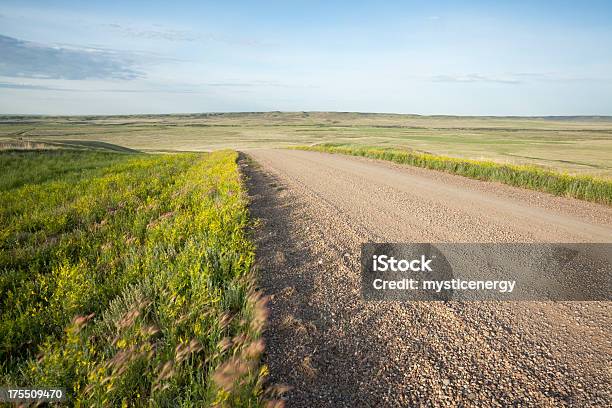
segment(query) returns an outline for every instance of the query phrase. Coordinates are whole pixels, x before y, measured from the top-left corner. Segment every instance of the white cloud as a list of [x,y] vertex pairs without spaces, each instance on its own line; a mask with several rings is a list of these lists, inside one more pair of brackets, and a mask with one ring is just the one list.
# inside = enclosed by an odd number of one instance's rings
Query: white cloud
[[0,62],[0,75],[11,77],[78,80],[85,79],[113,79],[130,80],[144,77],[143,73],[135,68],[136,62],[133,58],[123,53],[100,49],[69,47],[42,44],[21,40],[11,37],[0,35],[0,54],[3,58]]

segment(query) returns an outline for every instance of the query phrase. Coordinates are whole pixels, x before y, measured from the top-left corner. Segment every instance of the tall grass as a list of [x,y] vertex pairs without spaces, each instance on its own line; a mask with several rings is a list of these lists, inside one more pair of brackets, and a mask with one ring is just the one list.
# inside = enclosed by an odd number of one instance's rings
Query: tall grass
[[[228,151],[205,154],[186,154],[166,156],[126,155],[80,152],[0,153],[1,172],[12,174],[10,182],[2,184],[0,196],[0,384],[20,386],[67,387],[69,406],[260,406],[264,397],[262,383],[267,369],[258,363],[263,347],[260,336],[266,317],[264,304],[254,290],[252,271],[254,249],[246,231],[249,221],[245,195],[237,167],[237,153]],[[46,177],[35,168],[51,170]],[[65,159],[65,171],[57,161]]]
[[537,167],[503,164],[490,161],[482,161],[454,158],[404,150],[336,144],[320,144],[316,145],[295,147],[296,149],[334,153],[366,157],[419,167],[442,171],[480,180],[495,181],[511,185],[545,192],[560,196],[566,196],[608,205],[612,205],[612,181],[588,176],[577,176],[559,173]]

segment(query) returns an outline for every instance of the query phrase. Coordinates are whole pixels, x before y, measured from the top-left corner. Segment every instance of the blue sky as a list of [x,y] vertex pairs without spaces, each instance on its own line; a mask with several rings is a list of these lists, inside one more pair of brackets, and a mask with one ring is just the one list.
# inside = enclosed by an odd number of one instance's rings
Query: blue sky
[[4,1],[0,5],[0,113],[31,114],[113,114],[202,112],[219,111],[320,110],[475,115],[612,115],[612,1],[523,1],[423,2],[395,1],[382,2],[340,1],[208,2],[204,1],[148,2]]

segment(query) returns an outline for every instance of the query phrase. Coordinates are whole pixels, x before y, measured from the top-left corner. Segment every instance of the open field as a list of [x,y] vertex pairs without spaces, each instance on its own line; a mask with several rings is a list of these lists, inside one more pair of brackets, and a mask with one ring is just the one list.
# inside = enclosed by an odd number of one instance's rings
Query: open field
[[[0,384],[66,386],[71,406],[259,406],[282,394],[291,406],[419,406],[445,401],[448,405],[603,406],[611,400],[609,368],[602,356],[610,355],[610,302],[366,302],[360,291],[360,245],[365,242],[610,242],[612,235],[611,181],[612,120],[608,118],[471,118],[315,113],[240,114],[103,117],[0,117],[0,292]],[[201,151],[229,147],[242,149],[241,157],[233,150]],[[304,145],[313,152],[287,149]],[[575,173],[563,176],[547,169]],[[271,299],[266,307],[260,293]],[[513,167],[506,164],[546,167]]]
[[361,145],[405,148],[447,156],[481,160],[485,159],[503,163],[536,165],[570,173],[607,177],[612,177],[612,117],[558,117],[536,118],[501,117],[465,117],[313,112],[283,113],[263,113],[116,116],[104,117],[0,117],[0,144],[14,142],[19,138],[36,142],[105,143],[142,151],[202,151],[223,148],[283,147],[319,143],[344,143]]
[[255,251],[247,233],[249,218],[235,152],[224,151],[207,154],[152,155],[60,150],[0,152],[0,375],[0,384],[63,387],[67,389],[69,405],[96,406],[201,406],[214,404],[258,406],[265,369],[258,364],[263,345],[259,340],[265,318],[264,305],[254,292],[251,268]]

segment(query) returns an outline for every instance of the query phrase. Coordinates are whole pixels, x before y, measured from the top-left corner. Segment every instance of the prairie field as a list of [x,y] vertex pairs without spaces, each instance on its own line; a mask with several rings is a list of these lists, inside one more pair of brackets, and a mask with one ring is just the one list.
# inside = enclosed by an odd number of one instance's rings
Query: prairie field
[[0,117],[0,145],[10,145],[18,142],[43,143],[50,147],[92,148],[122,150],[129,149],[147,152],[205,151],[226,148],[242,149],[264,147],[284,147],[325,143],[335,143],[405,149],[451,157],[478,160],[489,160],[504,164],[533,165],[556,171],[610,178],[612,174],[612,117],[470,117],[318,112],[269,112],[265,113],[242,113],[166,115],[53,117],[31,116],[22,117],[8,116]]
[[[263,330],[268,311],[257,289],[262,282],[254,275],[255,248],[249,204],[235,149],[288,148],[361,156],[420,167],[611,205],[612,193],[612,118],[541,118],[427,117],[408,115],[333,113],[271,113],[93,117],[0,117],[0,365],[0,384],[27,384],[66,388],[69,406],[261,406],[285,392],[284,381],[271,382],[263,353]],[[279,155],[298,152],[287,150],[270,150]]]
[[266,317],[263,302],[254,291],[252,271],[255,250],[248,233],[249,217],[235,152],[152,155],[71,150],[11,151],[0,152],[0,294],[0,384],[33,384],[67,389],[69,406],[183,406],[188,405],[259,406],[265,369],[258,362],[263,347],[259,337]]
[[[501,203],[514,227],[524,224],[525,211],[509,211],[533,203],[535,193],[512,191],[512,200],[481,200],[485,210],[461,203],[476,193],[461,194],[467,183],[436,172],[434,177],[414,174],[385,163],[296,150],[308,150],[372,158],[591,201],[597,204],[568,200],[563,205],[590,211],[590,221],[606,217],[612,202],[612,121],[607,118],[462,118],[397,115],[271,113],[105,117],[0,117],[0,384],[65,388],[68,406],[205,406],[236,407],[283,406],[279,398],[291,400],[291,386],[318,398],[328,385],[335,396],[338,381],[354,382],[354,377],[316,371],[330,362],[330,371],[354,361],[354,344],[370,344],[371,334],[349,346],[350,356],[332,351],[312,365],[318,350],[342,350],[316,341],[337,342],[337,336],[317,332],[319,324],[337,326],[333,319],[302,326],[294,311],[307,310],[312,301],[289,296],[311,289],[291,290],[324,261],[307,250],[297,266],[284,260],[312,236],[295,239],[295,225],[345,225],[320,218],[320,211],[293,220],[295,207],[278,205],[298,194],[292,177],[305,178],[314,190],[343,206],[352,197],[346,213],[375,202],[348,190],[339,194],[327,183],[338,183],[338,190],[362,183],[361,191],[388,191],[390,179],[426,185],[435,205],[423,204],[419,195],[405,194],[403,200],[371,207],[366,218],[385,217],[388,212],[403,211],[395,219],[409,219],[424,212],[443,237],[456,228],[445,220],[455,220],[459,225],[456,237],[476,238],[453,217],[468,210],[494,218],[492,230],[475,231],[476,237],[496,235],[501,218],[491,206]],[[542,218],[575,228],[575,238],[609,236],[608,229],[552,212]],[[298,198],[311,211],[326,207],[315,196]],[[269,179],[264,167],[285,169],[280,179]],[[284,148],[251,150],[239,167],[237,150],[265,147]],[[358,252],[359,239],[354,238],[351,253],[343,251],[342,262]],[[330,237],[345,245],[346,229],[342,228]],[[554,204],[558,198],[539,195],[535,198]],[[357,372],[365,368],[358,364],[342,372]],[[531,210],[537,226],[541,209]],[[368,170],[354,172],[356,162]],[[505,192],[508,186],[485,187]],[[315,345],[306,357],[299,353]],[[332,300],[342,299],[343,287]],[[338,259],[334,251],[324,259]],[[356,226],[364,222],[359,211]],[[329,269],[346,273],[340,266]],[[413,230],[400,232],[408,238]],[[448,190],[458,195],[449,199]]]

